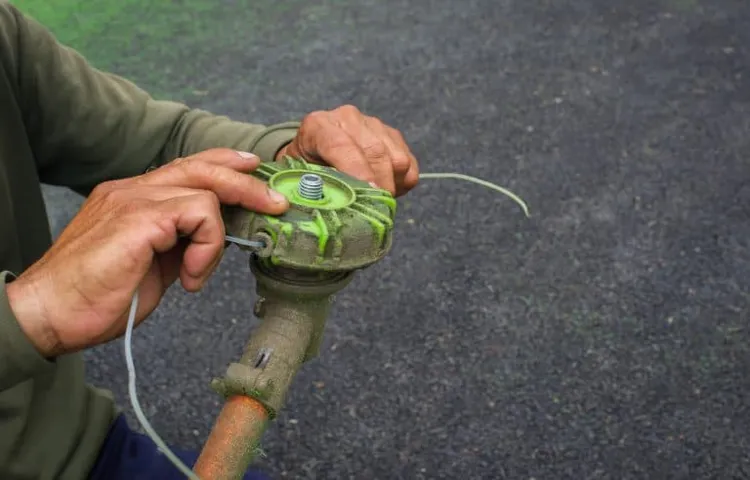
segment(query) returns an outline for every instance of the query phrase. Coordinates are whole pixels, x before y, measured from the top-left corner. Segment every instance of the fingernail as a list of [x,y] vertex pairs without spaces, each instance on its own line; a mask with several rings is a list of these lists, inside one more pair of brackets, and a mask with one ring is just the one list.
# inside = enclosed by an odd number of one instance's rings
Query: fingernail
[[242,158],[249,159],[256,159],[259,158],[255,155],[251,153],[242,151],[237,151],[237,152]]
[[267,191],[269,196],[274,203],[286,203],[287,200],[285,196],[281,193],[272,189],[268,188]]
[[369,181],[369,185],[374,188],[379,188],[377,184],[376,183],[371,181],[370,183]]

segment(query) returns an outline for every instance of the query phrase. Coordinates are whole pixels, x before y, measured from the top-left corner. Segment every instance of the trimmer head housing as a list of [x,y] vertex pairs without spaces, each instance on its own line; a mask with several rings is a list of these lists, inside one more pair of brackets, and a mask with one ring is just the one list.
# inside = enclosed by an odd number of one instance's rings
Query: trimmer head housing
[[224,207],[223,213],[227,234],[247,240],[262,240],[267,246],[255,252],[274,267],[319,271],[345,271],[358,269],[371,265],[385,256],[391,248],[396,201],[390,193],[332,168],[309,163],[301,159],[285,156],[281,162],[264,162],[251,174],[267,183],[271,188],[284,194],[291,204],[289,210],[280,216],[263,215],[237,207]]

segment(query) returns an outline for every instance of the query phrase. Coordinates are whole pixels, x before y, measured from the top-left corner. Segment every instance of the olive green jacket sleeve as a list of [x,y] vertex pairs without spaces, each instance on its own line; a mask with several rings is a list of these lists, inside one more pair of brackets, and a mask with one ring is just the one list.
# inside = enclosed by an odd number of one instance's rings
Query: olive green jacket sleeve
[[96,69],[74,50],[59,43],[47,29],[6,2],[0,0],[0,47],[3,59],[12,63],[8,69],[17,73],[15,88],[23,110],[24,119],[42,183],[69,187],[84,195],[103,181],[137,175],[154,166],[213,147],[226,147],[253,152],[264,160],[273,160],[277,152],[297,134],[298,122],[289,122],[268,126],[238,122],[174,102],[156,100],[132,83],[122,78]]
[[6,294],[6,285],[15,278],[10,272],[0,272],[0,392],[32,377],[50,370],[54,365],[53,361],[44,358],[27,338],[14,316]]

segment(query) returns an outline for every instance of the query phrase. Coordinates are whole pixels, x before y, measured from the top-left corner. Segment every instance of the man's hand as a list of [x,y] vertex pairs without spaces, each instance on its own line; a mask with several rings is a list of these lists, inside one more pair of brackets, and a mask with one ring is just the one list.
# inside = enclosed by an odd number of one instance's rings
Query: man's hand
[[246,173],[258,167],[259,161],[256,157],[224,149],[215,149],[172,162],[163,167],[138,177],[103,183],[92,192],[78,213],[46,254],[7,287],[8,298],[21,327],[42,354],[51,357],[79,350],[114,339],[124,333],[130,302],[137,289],[140,301],[135,323],[140,322],[153,311],[168,287],[179,277],[184,288],[189,291],[200,290],[219,262],[223,253],[225,231],[220,212],[220,204],[239,205],[261,213],[281,214],[289,207],[285,198],[268,190],[266,184]]
[[292,142],[279,152],[278,159],[284,155],[300,156],[311,162],[326,164],[362,180],[367,181],[398,196],[403,195],[417,185],[419,173],[417,161],[411,152],[400,132],[376,118],[364,115],[355,107],[346,105],[330,111],[320,111],[311,113],[303,119],[299,132]]

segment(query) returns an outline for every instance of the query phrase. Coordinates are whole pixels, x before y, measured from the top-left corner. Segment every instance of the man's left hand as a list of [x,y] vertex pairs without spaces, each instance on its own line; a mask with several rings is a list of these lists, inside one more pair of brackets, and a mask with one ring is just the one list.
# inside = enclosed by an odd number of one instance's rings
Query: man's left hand
[[298,156],[314,163],[325,164],[386,190],[397,196],[403,195],[416,186],[419,174],[417,161],[399,131],[385,124],[379,119],[365,115],[354,106],[346,105],[330,111],[319,111],[308,114],[302,121],[299,131],[295,139],[278,153],[277,160],[284,155]]

